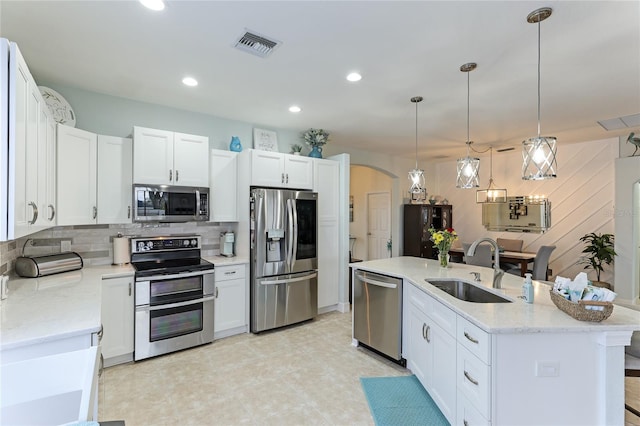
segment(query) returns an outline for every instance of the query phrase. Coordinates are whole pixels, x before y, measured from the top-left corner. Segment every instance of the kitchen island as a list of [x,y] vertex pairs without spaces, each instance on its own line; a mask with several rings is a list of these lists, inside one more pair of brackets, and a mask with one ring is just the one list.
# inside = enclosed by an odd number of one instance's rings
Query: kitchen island
[[[353,269],[379,273],[403,279],[402,353],[410,370],[417,376],[452,424],[563,424],[624,424],[624,346],[629,344],[632,332],[640,329],[640,313],[617,305],[608,319],[598,323],[578,321],[556,308],[550,300],[550,283],[534,282],[535,296],[533,305],[520,299],[523,278],[507,275],[502,278],[502,289],[492,289],[493,269],[454,263],[449,269],[440,268],[437,261],[411,257],[400,257],[364,262],[350,265]],[[467,281],[508,299],[511,303],[474,303],[460,300],[428,283],[429,279],[436,280],[459,279]],[[480,272],[480,282],[474,282],[472,272]]]

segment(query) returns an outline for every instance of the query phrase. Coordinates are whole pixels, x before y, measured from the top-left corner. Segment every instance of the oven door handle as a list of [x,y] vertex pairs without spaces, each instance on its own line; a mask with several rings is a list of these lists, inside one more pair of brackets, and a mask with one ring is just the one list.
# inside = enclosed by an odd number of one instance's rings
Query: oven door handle
[[200,276],[210,274],[214,274],[215,269],[208,269],[208,270],[188,272],[183,272],[175,274],[165,274],[153,276],[145,277],[139,277],[138,282],[163,280],[181,278],[196,276]]
[[216,296],[208,296],[203,298],[176,303],[159,305],[149,306],[151,305],[146,305],[135,307],[139,309],[150,311],[154,311],[174,308],[181,307],[205,302],[214,301]]

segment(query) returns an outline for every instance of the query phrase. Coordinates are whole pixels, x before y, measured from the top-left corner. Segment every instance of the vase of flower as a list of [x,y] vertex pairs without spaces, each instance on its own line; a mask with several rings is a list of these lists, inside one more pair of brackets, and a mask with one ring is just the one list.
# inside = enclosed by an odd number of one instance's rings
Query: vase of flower
[[318,146],[313,146],[309,154],[309,157],[318,158],[322,158],[322,147]]
[[434,243],[433,248],[437,249],[439,253],[438,256],[440,267],[445,268],[449,268],[449,259],[450,261],[449,251],[453,242],[458,238],[457,234],[453,228],[447,228],[437,231],[433,228],[430,228],[429,231],[431,235],[430,240]]
[[312,128],[307,131],[303,133],[302,137],[306,144],[312,148],[309,154],[309,157],[322,158],[322,147],[328,142],[329,138],[329,133],[322,129],[314,129]]
[[439,263],[441,268],[448,268],[449,266],[450,255],[449,255],[448,251],[446,252],[440,252],[438,255]]

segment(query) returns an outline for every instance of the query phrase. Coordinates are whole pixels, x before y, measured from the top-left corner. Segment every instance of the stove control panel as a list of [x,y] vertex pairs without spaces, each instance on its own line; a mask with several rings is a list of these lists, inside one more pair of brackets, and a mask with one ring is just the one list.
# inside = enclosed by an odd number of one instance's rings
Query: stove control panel
[[143,237],[131,238],[131,252],[136,253],[160,251],[166,251],[186,249],[201,249],[201,237],[199,236],[190,235],[188,236],[149,237]]

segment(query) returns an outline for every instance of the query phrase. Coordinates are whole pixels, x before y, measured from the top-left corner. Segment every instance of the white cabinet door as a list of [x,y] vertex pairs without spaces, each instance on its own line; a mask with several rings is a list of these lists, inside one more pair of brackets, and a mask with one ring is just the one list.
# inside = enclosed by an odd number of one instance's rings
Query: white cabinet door
[[456,398],[457,394],[456,383],[456,350],[457,344],[455,338],[447,333],[440,327],[436,323],[432,321],[428,330],[427,337],[428,344],[432,345],[430,363],[431,389],[428,390],[430,394],[450,423],[454,422],[456,414]]
[[209,183],[210,191],[210,222],[238,222],[237,205],[237,171],[238,167],[237,152],[218,150],[214,149],[210,151],[210,179]]
[[38,90],[38,94],[33,94],[39,99],[38,104],[38,119],[37,154],[37,167],[35,171],[37,175],[37,179],[38,217],[35,225],[40,229],[44,229],[48,226],[47,215],[47,186],[48,172],[47,149],[48,140],[47,136],[48,128],[48,109]]
[[59,124],[57,141],[58,147],[57,183],[58,187],[58,225],[71,225],[94,224],[97,218],[96,184],[97,170],[97,135],[86,131]]
[[97,202],[98,212],[97,223],[104,224],[131,223],[132,205],[132,174],[133,170],[132,159],[132,139],[108,136],[97,135],[97,156],[98,160],[97,173]]
[[252,175],[251,184],[256,186],[279,187],[281,188],[286,187],[284,163],[284,155],[277,152],[255,150],[251,152],[251,173]]
[[181,186],[209,187],[209,137],[192,135],[180,133],[174,133],[174,184]]
[[133,357],[134,345],[134,321],[133,276],[107,279],[102,279],[101,317],[103,326],[102,351],[105,361],[105,367],[119,363],[131,361]]
[[411,370],[417,377],[424,387],[428,389],[428,384],[431,379],[431,372],[428,360],[432,357],[432,346],[428,345],[426,339],[426,332],[429,321],[426,315],[423,313],[412,304],[408,304],[409,313],[407,318],[409,322],[408,327],[408,351],[407,368]]
[[57,151],[56,122],[52,115],[49,115],[47,119],[47,133],[46,178],[46,183],[45,208],[41,214],[45,215],[46,211],[46,218],[48,226],[55,226],[57,223],[56,211],[57,201],[57,174],[56,170],[57,164]]
[[314,183],[313,190],[318,193],[318,210],[317,214],[318,222],[318,249],[317,253],[318,263],[318,308],[322,308],[337,305],[339,301],[339,290],[340,272],[339,267],[339,217],[338,213],[339,199],[339,165],[336,161],[326,160],[315,160],[313,165],[314,177]]
[[133,173],[134,183],[141,184],[162,184],[169,185],[174,184],[173,157],[174,159],[174,132],[146,128],[134,126],[134,166]]
[[287,186],[291,188],[302,189],[313,189],[313,168],[314,166],[312,158],[308,157],[298,156],[286,154],[283,154],[285,161],[285,168]]
[[214,334],[215,338],[219,338],[246,331],[246,317],[245,313],[246,305],[246,300],[247,274],[245,273],[246,265],[242,264],[241,265],[217,266],[215,270],[216,296],[214,316]]

